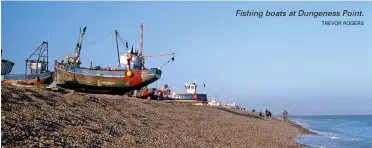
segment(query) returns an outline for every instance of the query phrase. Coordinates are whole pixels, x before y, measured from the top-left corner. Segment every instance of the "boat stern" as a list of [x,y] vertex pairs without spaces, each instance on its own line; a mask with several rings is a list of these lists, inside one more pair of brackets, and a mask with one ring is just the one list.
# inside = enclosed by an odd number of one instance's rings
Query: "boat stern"
[[147,74],[154,76],[158,79],[162,78],[161,77],[162,71],[160,69],[156,68],[151,68],[149,73]]
[[141,86],[145,86],[150,84],[161,78],[162,71],[160,69],[154,68],[150,68],[152,69],[144,70],[142,72],[142,81],[143,85]]

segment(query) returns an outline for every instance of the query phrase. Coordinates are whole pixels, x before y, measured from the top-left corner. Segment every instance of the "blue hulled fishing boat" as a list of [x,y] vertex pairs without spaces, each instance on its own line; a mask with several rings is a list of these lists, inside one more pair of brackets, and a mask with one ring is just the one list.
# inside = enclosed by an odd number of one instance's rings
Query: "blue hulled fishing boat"
[[196,82],[191,84],[185,84],[184,86],[186,90],[186,92],[172,92],[168,89],[167,88],[168,86],[166,85],[164,89],[159,92],[158,93],[158,98],[159,100],[163,100],[166,102],[178,102],[185,103],[198,104],[196,105],[203,104],[207,104],[208,102],[206,93],[198,93],[196,92],[197,86]]
[[[11,73],[12,70],[14,65],[15,65],[15,63],[8,60],[6,60],[2,59],[1,64],[1,75],[6,75],[10,73]],[[3,49],[2,51],[1,49],[1,55],[2,53]]]

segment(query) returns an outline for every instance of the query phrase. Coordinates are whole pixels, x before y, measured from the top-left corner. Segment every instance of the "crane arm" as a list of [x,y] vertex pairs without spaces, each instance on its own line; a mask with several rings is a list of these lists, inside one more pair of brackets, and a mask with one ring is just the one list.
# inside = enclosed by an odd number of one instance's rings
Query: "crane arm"
[[175,55],[175,53],[171,53],[167,54],[156,54],[152,55],[144,56],[144,58],[155,57],[162,56],[166,56]]

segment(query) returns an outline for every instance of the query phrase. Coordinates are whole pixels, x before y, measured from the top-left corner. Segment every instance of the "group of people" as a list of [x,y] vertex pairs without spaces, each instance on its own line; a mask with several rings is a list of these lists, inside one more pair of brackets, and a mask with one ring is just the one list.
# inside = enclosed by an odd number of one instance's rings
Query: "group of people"
[[168,86],[168,84],[165,84],[163,88],[159,90],[157,90],[157,94],[159,98],[162,94],[163,94],[163,95],[167,93],[171,92],[171,91]]
[[[267,119],[270,119],[272,116],[271,110],[270,112],[267,108],[265,111],[265,116],[263,115],[262,110],[259,114],[260,117],[264,117]],[[285,109],[283,112],[283,121],[286,122],[288,114],[288,113]],[[252,112],[255,111],[254,109]]]

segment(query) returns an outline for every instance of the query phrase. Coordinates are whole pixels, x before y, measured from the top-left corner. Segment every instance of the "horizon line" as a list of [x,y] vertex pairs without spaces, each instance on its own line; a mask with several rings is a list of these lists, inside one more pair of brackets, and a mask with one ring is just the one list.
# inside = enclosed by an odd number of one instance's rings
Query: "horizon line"
[[68,2],[83,2],[81,1],[90,2],[95,1],[95,2],[99,1],[100,2],[111,2],[115,1],[136,2],[186,2],[190,1],[191,2],[195,1],[204,2],[241,2],[245,1],[254,2],[281,2],[279,1],[288,2],[371,2],[372,0],[329,0],[230,0],[232,1],[226,0],[111,0],[107,1],[101,0],[3,0],[1,1],[8,2],[14,1],[25,2],[34,2],[49,1]]

